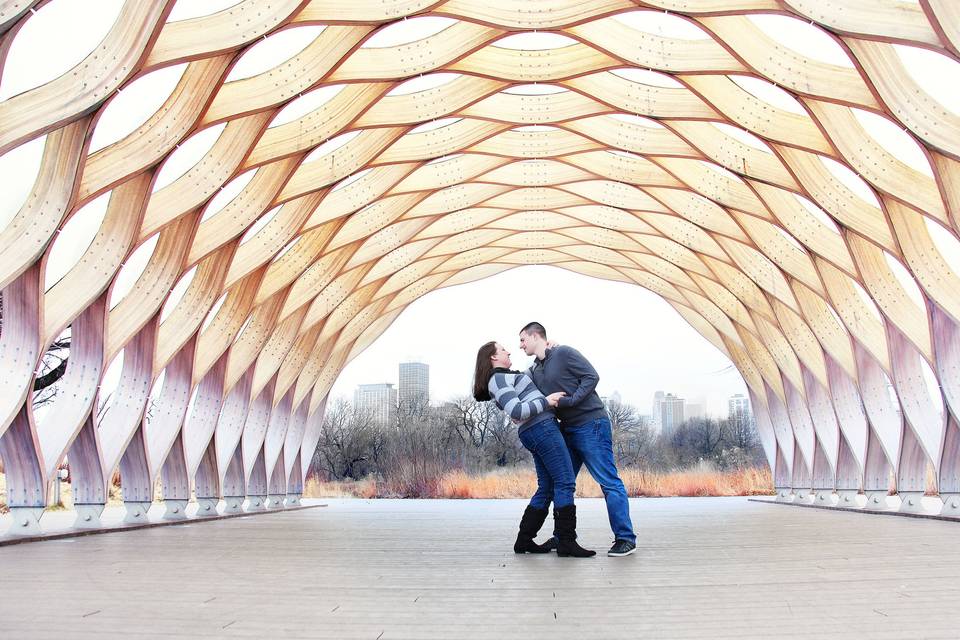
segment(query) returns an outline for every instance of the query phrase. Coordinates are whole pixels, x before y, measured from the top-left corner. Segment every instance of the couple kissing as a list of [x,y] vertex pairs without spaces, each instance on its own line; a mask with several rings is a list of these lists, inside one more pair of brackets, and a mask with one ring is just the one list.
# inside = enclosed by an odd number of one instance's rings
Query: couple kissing
[[[493,400],[517,425],[520,441],[533,457],[537,478],[537,488],[523,514],[514,548],[515,553],[547,553],[555,549],[560,557],[592,557],[596,552],[579,546],[576,531],[577,520],[574,496],[577,475],[584,464],[602,489],[615,542],[606,555],[620,557],[632,554],[636,548],[636,538],[631,521],[626,490],[618,474],[613,454],[611,424],[603,403],[596,392],[599,376],[588,360],[574,348],[548,342],[546,330],[542,324],[532,321],[519,332],[520,347],[526,355],[536,357],[532,365],[526,372],[513,370],[509,351],[500,343],[491,340],[478,350],[472,394],[477,401]],[[546,519],[551,501],[554,509],[554,536],[541,545],[534,540]]]

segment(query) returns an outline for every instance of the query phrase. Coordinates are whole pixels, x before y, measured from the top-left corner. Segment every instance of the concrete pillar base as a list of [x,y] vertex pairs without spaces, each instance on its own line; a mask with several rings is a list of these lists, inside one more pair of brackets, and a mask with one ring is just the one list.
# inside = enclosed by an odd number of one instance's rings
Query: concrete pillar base
[[828,489],[819,489],[815,491],[814,498],[814,504],[822,506],[831,506],[829,507],[837,506],[838,502],[838,498],[832,489],[826,488]]
[[205,517],[218,515],[217,506],[218,508],[219,498],[202,497],[204,498],[197,498],[198,508],[197,517]]
[[812,503],[813,497],[813,491],[809,488],[804,487],[802,488],[794,488],[794,496],[795,494],[794,502]]
[[267,496],[267,504],[266,506],[270,509],[282,509],[284,505],[284,496],[282,495],[273,494]]
[[224,496],[224,513],[226,514],[243,513],[243,508],[244,496]]
[[146,523],[148,520],[147,513],[152,503],[146,502],[124,501],[124,505],[126,509],[126,514],[123,522],[127,524],[135,524]]
[[877,491],[867,491],[866,496],[867,500],[865,508],[872,510],[887,510],[891,508],[888,502],[888,492],[884,490],[879,490]]
[[76,519],[74,523],[74,528],[98,528],[102,527],[101,516],[105,506],[106,505],[94,503],[95,504],[75,504],[74,507],[77,513]]
[[285,500],[285,506],[290,507],[301,506],[301,494],[287,494]]
[[939,515],[954,518],[960,518],[960,494],[953,493],[955,494],[940,494],[944,504],[943,504]]
[[792,489],[788,487],[781,487],[776,489],[777,494],[776,501],[781,502],[793,502],[795,496]]
[[253,495],[249,496],[246,508],[246,511],[261,511],[266,509],[267,496],[258,496]]
[[924,492],[902,492],[898,494],[902,501],[898,511],[905,513],[926,513],[927,510],[923,503]]
[[859,508],[858,496],[858,492],[854,490],[842,490],[837,492],[838,501],[836,506],[855,508]]
[[44,507],[10,507],[11,525],[6,534],[15,536],[38,535],[42,533],[39,521],[44,512]]
[[162,517],[165,520],[182,520],[186,519],[186,513],[185,513],[188,502],[189,501],[180,499],[174,500],[168,499],[164,501],[165,511]]

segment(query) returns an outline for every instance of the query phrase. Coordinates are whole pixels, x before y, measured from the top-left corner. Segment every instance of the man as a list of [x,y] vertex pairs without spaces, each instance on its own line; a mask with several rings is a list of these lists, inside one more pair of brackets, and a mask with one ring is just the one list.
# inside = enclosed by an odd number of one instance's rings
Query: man
[[595,390],[600,377],[588,360],[575,349],[561,345],[549,347],[545,328],[540,323],[530,322],[520,332],[520,346],[527,355],[537,357],[529,373],[538,388],[545,395],[561,391],[567,395],[559,398],[556,411],[571,458],[575,477],[583,464],[602,488],[615,541],[608,552],[609,556],[619,557],[633,554],[636,548],[636,539],[629,513],[629,503],[624,485],[618,474],[613,453],[611,424],[604,405]]

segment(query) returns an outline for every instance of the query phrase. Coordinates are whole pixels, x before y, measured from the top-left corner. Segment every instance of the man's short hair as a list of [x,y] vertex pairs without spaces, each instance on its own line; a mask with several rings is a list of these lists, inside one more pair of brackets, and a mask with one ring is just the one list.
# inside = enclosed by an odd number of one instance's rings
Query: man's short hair
[[537,334],[541,336],[545,341],[547,337],[546,330],[543,325],[538,322],[531,322],[524,326],[521,332],[529,334]]

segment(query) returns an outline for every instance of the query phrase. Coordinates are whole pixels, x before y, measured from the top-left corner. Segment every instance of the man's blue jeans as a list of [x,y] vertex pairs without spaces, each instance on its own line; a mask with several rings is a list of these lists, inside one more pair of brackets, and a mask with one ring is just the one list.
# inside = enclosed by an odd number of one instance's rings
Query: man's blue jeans
[[542,421],[523,430],[519,435],[522,444],[531,452],[535,465],[538,483],[537,490],[530,500],[530,506],[540,509],[547,509],[553,500],[555,508],[574,504],[575,478],[571,459],[556,418]]
[[574,426],[565,426],[562,432],[569,451],[575,479],[583,464],[600,486],[604,494],[610,525],[615,538],[635,543],[636,539],[629,511],[629,504],[625,487],[618,474],[612,448],[612,429],[609,419],[603,418]]

